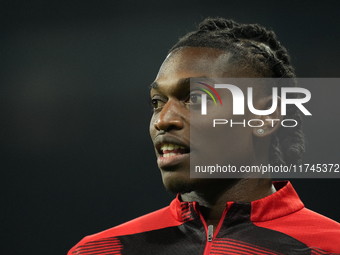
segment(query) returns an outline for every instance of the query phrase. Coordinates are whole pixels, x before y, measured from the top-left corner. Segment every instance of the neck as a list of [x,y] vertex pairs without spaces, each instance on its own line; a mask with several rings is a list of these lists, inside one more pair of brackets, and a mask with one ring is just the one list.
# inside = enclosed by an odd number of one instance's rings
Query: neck
[[271,179],[238,179],[228,180],[222,179],[217,182],[215,180],[210,184],[189,193],[182,194],[181,197],[183,201],[191,202],[196,201],[200,204],[200,211],[208,225],[212,225],[217,226],[219,222],[228,201],[243,202],[249,202],[260,199],[272,194],[276,191],[273,185]]

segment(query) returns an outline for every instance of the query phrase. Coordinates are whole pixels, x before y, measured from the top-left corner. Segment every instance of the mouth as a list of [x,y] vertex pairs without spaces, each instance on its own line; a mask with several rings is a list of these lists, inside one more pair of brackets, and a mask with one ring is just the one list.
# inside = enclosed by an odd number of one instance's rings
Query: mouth
[[162,169],[174,169],[171,167],[173,167],[184,162],[185,162],[190,159],[190,148],[185,144],[181,141],[176,138],[172,137],[158,137],[160,138],[156,138],[155,146],[158,156],[157,162],[159,167]]
[[182,145],[181,145],[174,143],[161,143],[156,148],[160,156],[165,158],[179,155],[186,154],[190,152],[190,149]]

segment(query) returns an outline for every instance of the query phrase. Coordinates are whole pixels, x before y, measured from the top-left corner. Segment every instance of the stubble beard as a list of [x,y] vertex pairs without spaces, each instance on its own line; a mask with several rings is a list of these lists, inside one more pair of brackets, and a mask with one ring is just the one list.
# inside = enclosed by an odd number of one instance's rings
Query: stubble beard
[[171,194],[176,195],[179,193],[182,194],[189,193],[197,189],[197,183],[195,182],[191,183],[183,180],[179,180],[181,181],[172,182],[165,186],[166,190]]

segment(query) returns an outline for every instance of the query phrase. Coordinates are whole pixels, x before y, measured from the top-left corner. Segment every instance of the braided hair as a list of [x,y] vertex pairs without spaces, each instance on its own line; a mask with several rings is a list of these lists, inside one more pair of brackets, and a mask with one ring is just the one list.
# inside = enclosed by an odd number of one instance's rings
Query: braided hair
[[[169,53],[178,48],[183,47],[203,47],[219,49],[227,51],[232,55],[228,62],[238,64],[242,61],[242,66],[250,67],[262,77],[281,78],[296,78],[294,69],[290,63],[290,57],[285,47],[280,44],[274,32],[263,27],[257,24],[239,24],[234,21],[221,18],[208,18],[198,25],[198,30],[189,33],[183,37],[170,49]],[[280,165],[301,164],[301,160],[305,150],[306,143],[301,125],[302,119],[300,112],[293,106],[288,104],[286,119],[294,119],[298,122],[297,126],[288,128],[280,128],[277,132],[272,135],[269,151],[269,163],[273,165]],[[297,98],[299,94],[289,93],[290,98]],[[291,82],[289,86],[296,86],[296,82]]]

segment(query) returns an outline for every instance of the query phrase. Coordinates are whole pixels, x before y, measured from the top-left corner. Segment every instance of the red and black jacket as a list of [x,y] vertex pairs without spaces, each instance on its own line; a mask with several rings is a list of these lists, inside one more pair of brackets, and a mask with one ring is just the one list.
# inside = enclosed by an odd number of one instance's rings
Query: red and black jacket
[[340,224],[330,219],[305,208],[292,186],[289,182],[274,182],[277,192],[262,199],[247,203],[227,202],[226,206],[219,224],[214,233],[210,229],[206,224],[199,210],[198,202],[181,202],[178,195],[169,206],[102,232],[86,237],[70,250],[68,255],[121,254],[146,254],[150,255],[157,254],[167,255],[182,254],[188,255],[227,254],[287,254],[291,255],[298,254],[340,254]]

